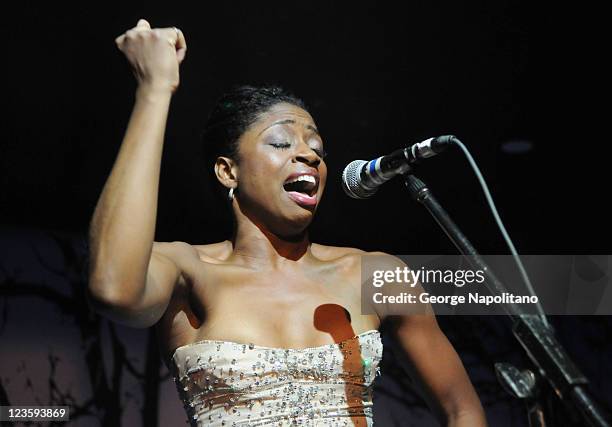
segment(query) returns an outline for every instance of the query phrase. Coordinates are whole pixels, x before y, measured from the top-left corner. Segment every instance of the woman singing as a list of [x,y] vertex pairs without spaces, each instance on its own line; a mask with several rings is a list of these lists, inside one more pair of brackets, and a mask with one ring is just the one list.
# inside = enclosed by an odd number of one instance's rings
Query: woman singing
[[[378,328],[385,314],[361,315],[360,292],[360,261],[365,252],[351,248],[326,246],[310,242],[307,231],[322,197],[327,177],[323,140],[303,102],[280,88],[239,87],[220,98],[205,127],[204,139],[211,158],[210,168],[223,191],[235,221],[231,239],[209,245],[194,245],[183,242],[154,242],[162,146],[171,96],[179,85],[179,65],[186,55],[186,41],[181,31],[175,28],[154,29],[142,18],[137,25],[115,40],[131,65],[138,81],[135,103],[119,153],[99,200],[90,225],[90,268],[89,295],[95,308],[110,319],[136,327],[154,327],[192,426],[266,426],[270,425],[373,426],[372,387],[383,352]],[[442,424],[471,427],[486,425],[482,407],[456,352],[439,329],[433,315],[397,315],[397,335],[411,363],[408,370]],[[218,203],[210,202],[209,209],[219,209]]]

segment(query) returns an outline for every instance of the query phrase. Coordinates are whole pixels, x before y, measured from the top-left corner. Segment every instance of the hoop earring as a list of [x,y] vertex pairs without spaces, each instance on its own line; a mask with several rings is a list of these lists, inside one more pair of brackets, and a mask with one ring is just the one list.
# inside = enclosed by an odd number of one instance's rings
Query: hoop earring
[[233,201],[234,197],[234,188],[232,188],[234,187],[230,188],[228,195],[228,198],[230,202]]

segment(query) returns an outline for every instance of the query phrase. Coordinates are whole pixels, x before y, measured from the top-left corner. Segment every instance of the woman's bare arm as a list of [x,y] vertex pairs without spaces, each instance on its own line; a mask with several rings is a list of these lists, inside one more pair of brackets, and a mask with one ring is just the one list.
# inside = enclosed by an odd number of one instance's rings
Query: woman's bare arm
[[460,359],[458,355],[446,337],[440,329],[433,315],[407,315],[395,317],[397,334],[402,347],[411,362],[405,367],[415,383],[417,389],[427,402],[442,425],[452,427],[486,427],[487,423],[482,406]]
[[[406,305],[396,309],[392,304],[374,304],[373,308],[381,320],[389,316],[404,353],[408,359],[408,363],[403,366],[413,381],[416,389],[426,402],[441,425],[452,427],[486,427],[487,423],[483,408],[459,356],[439,327],[430,304],[415,304],[410,304],[410,310]],[[398,267],[403,270],[407,265],[400,259],[382,252],[368,253],[371,257],[366,265],[377,270],[388,271],[395,271]],[[418,301],[418,294],[424,291],[419,283],[413,287],[383,286],[375,290],[390,296],[402,292],[411,292]],[[371,286],[366,286],[366,292],[370,291]]]
[[156,321],[163,313],[181,273],[175,259],[190,253],[189,245],[180,242],[166,243],[154,243],[160,169],[164,135],[171,95],[178,86],[178,68],[185,52],[185,39],[173,29],[151,29],[146,20],[140,20],[137,26],[116,39],[117,46],[126,56],[138,81],[134,107],[118,155],[99,199],[90,224],[89,237],[90,248],[89,295],[94,307],[115,320],[138,326],[148,326]]

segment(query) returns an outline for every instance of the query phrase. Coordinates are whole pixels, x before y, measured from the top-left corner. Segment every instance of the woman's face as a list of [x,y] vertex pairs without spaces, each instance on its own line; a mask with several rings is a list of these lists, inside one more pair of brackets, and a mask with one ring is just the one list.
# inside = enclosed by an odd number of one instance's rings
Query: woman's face
[[323,159],[324,155],[323,143],[313,119],[308,112],[294,105],[286,103],[275,104],[258,118],[239,139],[239,162],[237,168],[237,199],[240,209],[252,219],[276,234],[287,236],[294,235],[304,230],[310,223],[321,200],[327,176],[327,168]]

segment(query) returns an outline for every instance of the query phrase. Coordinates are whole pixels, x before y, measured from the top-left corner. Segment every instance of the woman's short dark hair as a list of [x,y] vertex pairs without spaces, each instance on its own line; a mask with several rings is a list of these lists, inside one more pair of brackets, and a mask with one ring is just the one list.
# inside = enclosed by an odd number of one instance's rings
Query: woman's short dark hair
[[225,156],[238,161],[239,139],[249,126],[253,124],[259,117],[273,106],[279,103],[289,103],[306,110],[304,102],[288,91],[278,86],[264,86],[258,87],[246,85],[242,85],[234,87],[219,98],[207,120],[202,136],[202,142],[205,155],[205,166],[214,184],[218,182],[214,173],[214,165],[218,156]]

